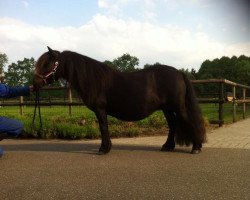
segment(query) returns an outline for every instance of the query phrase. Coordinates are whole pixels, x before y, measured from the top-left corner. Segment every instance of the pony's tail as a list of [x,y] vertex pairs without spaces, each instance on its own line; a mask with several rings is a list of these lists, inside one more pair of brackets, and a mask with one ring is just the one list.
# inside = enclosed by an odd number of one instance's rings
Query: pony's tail
[[176,142],[182,145],[187,145],[187,147],[191,143],[201,144],[206,142],[206,132],[204,122],[202,115],[195,92],[193,88],[192,84],[186,75],[182,72],[183,78],[186,86],[185,107],[185,112],[184,116],[181,121],[180,124],[182,130],[179,136],[181,137],[178,137],[178,133],[177,132]]

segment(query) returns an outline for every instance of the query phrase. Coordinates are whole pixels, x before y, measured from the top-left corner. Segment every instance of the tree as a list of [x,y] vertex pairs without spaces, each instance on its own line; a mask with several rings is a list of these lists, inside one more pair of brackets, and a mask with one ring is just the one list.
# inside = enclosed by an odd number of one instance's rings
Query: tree
[[194,79],[198,78],[197,77],[197,73],[195,69],[193,67],[190,72]]
[[148,64],[148,63],[144,65],[144,69],[145,69],[149,67],[158,66],[156,65],[161,65],[161,63],[157,62],[153,64],[154,65]]
[[[238,83],[250,85],[250,57],[249,57],[242,55],[241,56],[237,58],[236,56],[231,57],[231,58],[224,56],[219,59],[217,58],[211,61],[209,60],[204,61],[201,66],[199,70],[197,75],[197,79],[210,79],[214,78],[216,79],[221,78],[230,80]],[[206,84],[208,85],[204,85],[203,90],[204,93],[213,93],[214,91],[218,91],[218,84]],[[227,86],[225,88],[226,91],[231,91],[231,87]]]
[[0,53],[0,83],[3,82],[3,75],[5,63],[6,65],[8,61],[7,55],[3,53]]
[[116,68],[113,63],[114,62],[108,61],[110,60],[105,60],[103,63],[107,65],[112,68]]
[[139,60],[138,58],[127,53],[128,54],[123,54],[122,56],[115,59],[114,59],[112,63],[114,67],[120,71],[125,72],[131,72],[136,70],[135,66],[138,66],[139,64]]
[[189,69],[185,69],[183,68],[178,71],[180,71],[184,72],[188,77],[191,81],[192,80],[196,79],[195,77],[196,75],[196,73],[195,69],[192,68],[190,72]]
[[236,64],[234,74],[235,72],[235,81],[246,85],[250,85],[250,61],[246,60],[239,60]]
[[147,64],[144,65],[144,69],[151,67],[153,65],[151,65],[147,63]]
[[26,58],[25,57],[23,61],[17,61],[17,63],[12,63],[12,64],[8,66],[8,70],[5,74],[5,81],[9,86],[22,85],[28,85],[32,84],[32,80],[35,62],[34,58],[29,58],[31,59]]
[[231,58],[223,56],[222,58],[218,59],[218,58],[211,61],[207,60],[202,63],[201,67],[198,72],[198,78],[200,79],[219,78],[223,78],[236,82],[243,84],[246,83],[247,78],[250,79],[249,75],[250,69],[249,70],[250,57],[249,57],[242,55],[241,56],[237,58],[236,56],[231,57]]

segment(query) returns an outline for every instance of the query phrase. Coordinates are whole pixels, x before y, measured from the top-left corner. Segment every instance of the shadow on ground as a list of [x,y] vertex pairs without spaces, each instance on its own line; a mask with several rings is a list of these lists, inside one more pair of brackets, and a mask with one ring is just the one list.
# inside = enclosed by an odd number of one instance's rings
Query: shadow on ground
[[[68,152],[70,153],[75,152],[91,154],[96,154],[98,153],[99,145],[101,144],[94,144],[92,143],[86,144],[67,142],[63,141],[63,142],[44,142],[39,143],[39,139],[38,141],[34,141],[34,143],[27,143],[21,144],[21,139],[20,141],[14,144],[1,144],[1,147],[6,151],[23,151],[44,152]],[[161,147],[157,146],[136,145],[122,144],[113,144],[111,152],[112,150],[133,151],[146,151],[150,152],[155,151],[155,152],[160,151]],[[185,148],[181,147],[175,149],[174,153],[190,153],[191,147],[190,148],[184,147]]]

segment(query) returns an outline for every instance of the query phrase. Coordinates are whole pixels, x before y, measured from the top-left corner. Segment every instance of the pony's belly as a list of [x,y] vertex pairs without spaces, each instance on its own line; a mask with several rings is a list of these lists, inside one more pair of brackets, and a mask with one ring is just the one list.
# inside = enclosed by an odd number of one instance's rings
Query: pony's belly
[[141,120],[145,118],[151,114],[146,115],[130,114],[122,115],[115,113],[109,113],[107,114],[118,119],[125,121],[136,121]]
[[149,110],[134,108],[128,108],[124,107],[119,109],[114,109],[108,110],[107,114],[116,118],[121,119],[119,120],[130,121],[136,121],[141,120],[147,117],[155,111],[153,110]]
[[159,100],[155,96],[157,95],[146,95],[141,91],[134,91],[131,87],[131,91],[127,92],[119,93],[119,95],[115,95],[115,98],[108,98],[107,105],[107,111],[108,115],[110,115],[119,119],[127,121],[137,121],[143,119],[147,117],[155,111],[159,109],[161,104]]

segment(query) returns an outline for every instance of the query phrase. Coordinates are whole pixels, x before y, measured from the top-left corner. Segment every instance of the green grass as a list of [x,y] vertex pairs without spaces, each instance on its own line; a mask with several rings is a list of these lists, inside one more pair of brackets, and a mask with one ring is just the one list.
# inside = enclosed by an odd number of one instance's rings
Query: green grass
[[[42,120],[43,126],[41,133],[41,138],[58,138],[71,139],[92,138],[96,138],[100,137],[98,122],[93,112],[83,106],[76,106],[72,107],[72,115],[69,117],[68,107],[64,106],[54,106],[50,107],[41,107]],[[108,117],[110,133],[112,137],[132,137],[140,135],[151,134],[164,130],[166,130],[167,124],[161,111],[157,111],[149,117],[137,122],[127,122],[121,121],[113,117]],[[25,137],[37,137],[39,125],[38,115],[36,118],[35,128],[32,127],[32,122],[34,107],[25,106],[24,109],[24,114],[20,116],[19,107],[1,107],[0,110],[1,116],[4,116],[17,119],[24,123],[24,133]],[[205,121],[214,120],[218,120],[218,104],[202,104],[201,107]],[[224,117],[225,123],[232,123],[232,104],[224,104]],[[237,120],[242,118],[242,110],[241,106],[237,106]],[[247,111],[247,116],[250,116],[250,108]]]
[[[208,120],[218,120],[218,118],[219,104],[200,104],[204,118]],[[224,123],[227,124],[232,123],[233,121],[233,105],[230,103],[223,104],[224,113],[223,111],[224,119]],[[243,118],[243,110],[242,105],[237,105],[236,108],[236,120],[244,119]],[[247,106],[246,113],[246,117],[249,117],[250,115],[250,110],[249,105],[250,107],[249,103]]]

